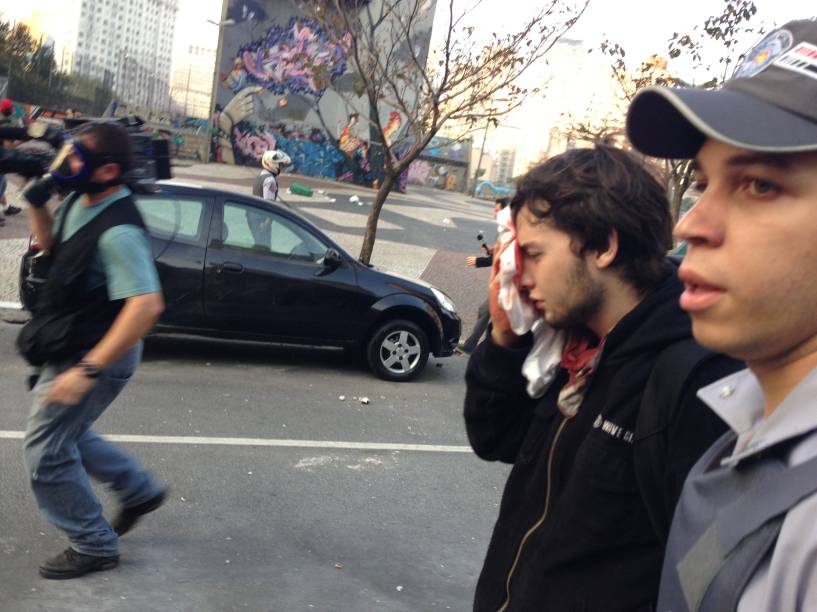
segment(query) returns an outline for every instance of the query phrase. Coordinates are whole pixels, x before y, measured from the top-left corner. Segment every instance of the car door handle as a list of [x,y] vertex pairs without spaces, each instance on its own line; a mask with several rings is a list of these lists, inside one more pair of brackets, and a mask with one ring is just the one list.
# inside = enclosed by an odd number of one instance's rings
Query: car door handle
[[215,266],[217,273],[228,272],[235,273],[239,273],[243,272],[244,268],[243,264],[232,262],[224,262]]

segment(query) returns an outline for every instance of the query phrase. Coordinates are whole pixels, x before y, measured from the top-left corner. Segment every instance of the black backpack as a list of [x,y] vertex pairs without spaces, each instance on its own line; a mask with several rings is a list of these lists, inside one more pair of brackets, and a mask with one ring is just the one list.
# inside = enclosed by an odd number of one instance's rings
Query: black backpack
[[669,530],[674,508],[661,485],[667,477],[668,431],[673,416],[678,409],[688,381],[693,373],[720,355],[701,346],[691,337],[668,346],[660,353],[650,375],[640,404],[636,427],[634,448],[636,479],[652,525],[661,539],[665,540]]

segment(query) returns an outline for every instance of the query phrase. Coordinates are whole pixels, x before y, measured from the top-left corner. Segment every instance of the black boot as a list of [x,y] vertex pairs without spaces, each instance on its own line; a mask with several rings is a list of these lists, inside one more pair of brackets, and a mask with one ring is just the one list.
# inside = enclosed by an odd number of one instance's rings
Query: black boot
[[157,509],[165,502],[167,495],[167,490],[163,490],[155,496],[140,504],[134,506],[123,508],[111,524],[117,535],[122,536],[131,530],[138,520],[144,515]]
[[59,554],[48,559],[39,566],[39,573],[43,578],[56,580],[76,578],[91,572],[113,569],[118,565],[119,556],[115,555],[102,557],[82,554],[69,548]]

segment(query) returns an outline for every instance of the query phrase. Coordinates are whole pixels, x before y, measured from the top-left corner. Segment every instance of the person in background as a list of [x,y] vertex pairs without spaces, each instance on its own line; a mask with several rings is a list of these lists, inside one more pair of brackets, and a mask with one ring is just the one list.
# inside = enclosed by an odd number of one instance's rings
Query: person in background
[[[291,160],[285,152],[278,150],[269,150],[264,153],[261,160],[262,170],[256,178],[253,185],[253,195],[271,202],[277,201],[279,188],[278,177],[283,167],[290,164]],[[272,233],[270,216],[247,209],[245,214],[249,228],[253,238],[255,248],[268,251],[271,247]]]
[[[477,320],[469,337],[464,342],[457,344],[457,351],[462,354],[467,355],[471,354],[481,339],[487,329],[490,322],[489,304],[487,300],[479,306]],[[493,251],[497,246],[490,247],[483,241],[481,245],[485,253],[484,257],[470,256],[466,257],[466,265],[474,268],[489,267],[493,264]],[[509,202],[509,198],[500,198],[495,201],[494,212],[494,216],[498,215],[501,210],[508,206]]]
[[276,201],[278,198],[278,177],[283,167],[290,164],[291,160],[285,152],[278,150],[271,150],[264,153],[261,160],[262,170],[256,178],[253,185],[253,195],[269,201]]
[[[15,215],[20,213],[22,209],[8,203],[7,193],[8,182],[5,174],[0,174],[0,212],[3,216],[0,219],[0,227],[5,225],[5,217]],[[13,116],[15,108],[13,103],[10,99],[6,98],[0,101],[0,128],[5,127],[19,127]],[[14,144],[9,141],[3,141],[3,148],[9,148]]]

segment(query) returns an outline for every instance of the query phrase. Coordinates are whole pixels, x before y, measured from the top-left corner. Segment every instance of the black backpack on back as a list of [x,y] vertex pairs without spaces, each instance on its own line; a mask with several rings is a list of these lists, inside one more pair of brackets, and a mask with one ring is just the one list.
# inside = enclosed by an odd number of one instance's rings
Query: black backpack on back
[[667,498],[666,488],[661,486],[666,482],[669,469],[667,458],[669,445],[668,432],[673,416],[677,412],[691,375],[714,359],[722,356],[701,346],[691,337],[670,345],[660,353],[650,375],[640,404],[636,427],[634,447],[636,479],[652,525],[661,539],[665,541],[669,530],[676,500]]

